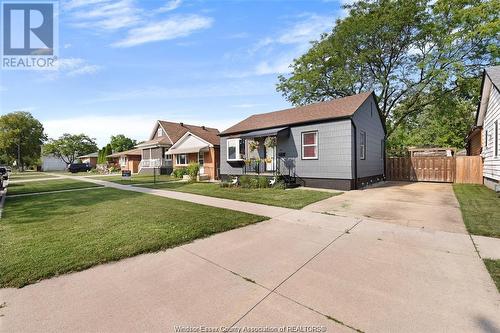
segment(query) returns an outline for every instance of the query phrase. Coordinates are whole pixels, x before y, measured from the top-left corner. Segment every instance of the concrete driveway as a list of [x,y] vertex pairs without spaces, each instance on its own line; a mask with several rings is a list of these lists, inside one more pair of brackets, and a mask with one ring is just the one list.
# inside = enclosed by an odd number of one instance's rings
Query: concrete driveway
[[[431,228],[412,227],[403,222],[376,220],[368,217],[336,216],[311,212],[290,210],[268,221],[223,233],[176,248],[101,265],[85,271],[61,276],[19,289],[0,289],[0,322],[0,332],[43,332],[66,331],[93,332],[173,332],[179,326],[186,331],[201,331],[201,327],[218,328],[267,328],[266,332],[285,325],[293,326],[285,332],[311,332],[311,327],[330,332],[498,332],[500,328],[500,296],[467,234]],[[451,219],[441,221],[438,226],[456,223]],[[343,195],[355,196],[354,191]]]
[[444,183],[432,183],[388,182],[382,185],[359,191],[351,191],[335,197],[307,206],[305,210],[317,212],[321,212],[343,216],[348,216],[381,220],[385,222],[427,229],[463,233],[467,233],[462,220],[459,204],[453,192],[452,185]]

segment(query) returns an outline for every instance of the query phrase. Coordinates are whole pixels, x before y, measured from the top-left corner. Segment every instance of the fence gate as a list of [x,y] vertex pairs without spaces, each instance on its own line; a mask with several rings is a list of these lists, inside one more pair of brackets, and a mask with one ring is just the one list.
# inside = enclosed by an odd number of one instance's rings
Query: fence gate
[[401,157],[387,158],[386,163],[386,174],[388,180],[401,181],[419,181],[460,183],[483,184],[483,165],[481,156],[458,156],[456,157]]
[[387,180],[406,181],[417,181],[440,182],[454,182],[455,178],[456,167],[455,164],[456,162],[454,157],[400,157],[396,158],[388,158],[386,166],[387,168]]

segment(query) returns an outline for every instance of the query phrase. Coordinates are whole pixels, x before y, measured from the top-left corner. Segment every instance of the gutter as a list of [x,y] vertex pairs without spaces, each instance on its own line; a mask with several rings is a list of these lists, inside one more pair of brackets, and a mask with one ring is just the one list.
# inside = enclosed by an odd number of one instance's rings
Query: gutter
[[355,191],[358,187],[357,186],[357,179],[358,181],[357,172],[357,128],[352,117],[349,118],[354,129],[354,189]]

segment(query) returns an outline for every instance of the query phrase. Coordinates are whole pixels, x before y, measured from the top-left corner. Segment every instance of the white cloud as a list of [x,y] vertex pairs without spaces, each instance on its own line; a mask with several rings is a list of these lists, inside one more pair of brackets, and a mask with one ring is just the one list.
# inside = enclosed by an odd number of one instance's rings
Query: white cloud
[[174,0],[166,1],[161,7],[154,9],[144,9],[138,6],[138,2],[133,0],[73,0],[65,3],[64,7],[71,23],[74,27],[89,29],[102,34],[108,34],[118,32],[125,32],[125,38],[111,44],[115,47],[129,47],[155,41],[168,40],[186,36],[196,31],[208,28],[212,25],[213,19],[209,17],[194,14],[165,17],[165,13],[175,10],[182,4],[182,0]]
[[180,0],[172,0],[170,1],[169,1],[163,6],[157,9],[157,12],[160,13],[172,11],[176,9],[181,5],[182,1]]
[[87,61],[81,58],[63,58],[58,60],[58,69],[60,73],[64,73],[69,76],[75,76],[87,74],[92,74],[97,72],[103,68],[101,66],[88,64]]
[[281,59],[270,61],[263,61],[256,65],[254,73],[257,75],[280,74],[289,73],[290,69],[289,67],[293,60],[293,56],[289,56],[291,57],[286,57]]
[[142,10],[136,7],[132,0],[122,0],[115,2],[107,2],[101,1],[95,6],[85,6],[72,13],[73,20],[76,27],[85,28],[89,28],[108,31],[111,30],[116,30],[136,25],[142,22]]
[[49,71],[43,72],[41,77],[42,81],[47,80],[55,80],[64,76],[71,77],[96,73],[103,69],[103,67],[98,65],[90,64],[84,59],[80,58],[59,58],[56,63],[57,69],[53,71]]
[[155,22],[136,28],[130,30],[126,38],[111,45],[113,46],[118,47],[129,47],[151,42],[174,39],[192,34],[193,32],[211,27],[213,20],[207,17],[196,15],[185,15],[173,17],[162,21]]
[[[290,66],[294,58],[298,57],[309,49],[311,41],[318,40],[322,34],[331,30],[334,24],[335,20],[338,16],[332,15],[304,14],[293,18],[294,22],[282,28],[273,35],[263,37],[248,48],[246,56],[252,61],[255,61],[251,69],[244,71],[236,71],[226,74],[227,77],[243,77],[265,75],[285,74],[291,71]],[[236,58],[241,57],[241,54],[235,55],[230,53],[227,57],[232,58]]]

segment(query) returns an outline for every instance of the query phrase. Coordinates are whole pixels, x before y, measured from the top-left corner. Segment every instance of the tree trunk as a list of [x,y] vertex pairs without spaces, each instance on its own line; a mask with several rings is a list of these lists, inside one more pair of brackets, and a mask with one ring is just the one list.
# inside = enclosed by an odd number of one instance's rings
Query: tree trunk
[[17,164],[18,168],[20,171],[24,171],[24,167],[21,163],[21,145],[19,141],[18,143],[17,148]]

